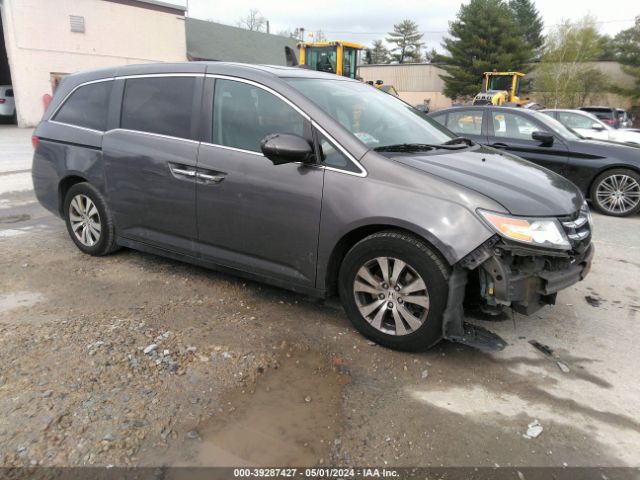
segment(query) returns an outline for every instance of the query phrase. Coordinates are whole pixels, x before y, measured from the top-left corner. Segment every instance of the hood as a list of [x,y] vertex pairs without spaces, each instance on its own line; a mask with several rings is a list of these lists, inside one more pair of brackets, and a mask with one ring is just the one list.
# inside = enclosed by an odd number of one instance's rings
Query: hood
[[514,156],[484,147],[478,147],[467,150],[425,154],[391,154],[392,160],[453,182],[482,194],[499,203],[513,215],[528,216],[560,216],[572,214],[579,210],[584,200],[581,193],[575,185],[560,175]]
[[610,137],[612,140],[626,142],[633,142],[636,144],[640,144],[640,133],[631,131],[627,131],[623,129],[612,130]]

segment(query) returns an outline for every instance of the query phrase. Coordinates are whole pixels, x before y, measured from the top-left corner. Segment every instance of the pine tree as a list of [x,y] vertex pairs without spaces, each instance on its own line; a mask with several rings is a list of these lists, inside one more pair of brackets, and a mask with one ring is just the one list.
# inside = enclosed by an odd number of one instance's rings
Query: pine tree
[[418,25],[414,22],[407,19],[398,24],[395,24],[393,30],[386,39],[388,43],[397,45],[391,50],[394,52],[393,57],[400,63],[404,63],[407,59],[415,61],[419,61],[422,44],[421,40],[424,35],[419,32]]
[[532,0],[509,0],[509,7],[512,12],[515,19],[521,29],[524,40],[531,48],[539,52],[544,42],[543,32],[544,24],[539,12]]
[[390,59],[388,50],[385,46],[382,40],[374,40],[370,51],[371,53],[371,64],[384,64],[389,63]]
[[462,5],[455,21],[450,22],[449,37],[445,38],[442,45],[447,51],[449,55],[439,55],[438,60],[444,63],[442,67],[448,74],[441,77],[445,83],[444,92],[449,98],[470,97],[480,92],[482,73],[493,69],[509,71],[523,70],[527,63],[531,61],[534,52],[523,40],[520,29],[504,0],[472,0],[466,5]]

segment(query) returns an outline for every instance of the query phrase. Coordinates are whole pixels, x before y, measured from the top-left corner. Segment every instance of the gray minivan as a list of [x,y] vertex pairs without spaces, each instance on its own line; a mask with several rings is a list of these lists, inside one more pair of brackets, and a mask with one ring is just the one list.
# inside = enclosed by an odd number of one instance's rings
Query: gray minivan
[[459,137],[399,99],[360,82],[333,75],[294,68],[205,62],[130,66],[77,73],[64,78],[34,135],[33,183],[37,197],[44,206],[65,219],[70,237],[82,252],[98,256],[129,247],[237,274],[321,298],[338,293],[351,323],[367,337],[389,347],[408,350],[426,349],[444,338],[484,348],[503,348],[502,339],[464,321],[464,307],[498,315],[506,306],[527,315],[554,301],[558,291],[585,278],[593,255],[590,212],[579,190],[568,180],[532,163]]

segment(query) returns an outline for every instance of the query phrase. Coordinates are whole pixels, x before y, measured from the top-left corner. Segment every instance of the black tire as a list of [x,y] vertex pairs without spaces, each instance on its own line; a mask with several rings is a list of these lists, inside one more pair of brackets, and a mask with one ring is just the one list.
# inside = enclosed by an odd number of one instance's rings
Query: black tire
[[633,198],[637,202],[635,206],[623,211],[617,211],[606,204],[606,200],[603,200],[602,196],[598,196],[598,192],[612,177],[619,176],[623,176],[630,177],[635,183],[637,188],[633,188],[636,195],[640,194],[640,174],[632,170],[623,168],[618,168],[605,171],[597,176],[592,185],[590,193],[590,197],[595,208],[600,212],[606,215],[620,217],[629,216],[640,212],[640,198]]
[[[68,191],[64,200],[64,215],[69,235],[78,248],[85,253],[94,256],[103,256],[113,252],[119,248],[116,243],[115,228],[112,216],[110,212],[105,199],[98,189],[88,183],[83,182],[73,185]],[[79,195],[88,197],[95,206],[97,210],[100,227],[100,233],[96,242],[92,245],[86,245],[81,241],[73,230],[70,213],[71,208],[71,202]]]
[[[342,262],[339,274],[339,292],[341,301],[349,319],[357,330],[366,337],[379,344],[393,349],[409,351],[427,350],[442,340],[442,316],[446,306],[448,291],[448,280],[450,269],[446,263],[436,251],[420,238],[400,231],[383,231],[371,235],[360,241],[347,253]],[[387,257],[391,260],[398,259],[404,262],[424,280],[429,300],[428,310],[421,326],[406,334],[398,335],[386,333],[372,325],[361,313],[356,299],[356,295],[367,295],[353,291],[358,272],[362,267],[379,257]],[[389,314],[383,314],[392,316],[392,310],[388,309]]]

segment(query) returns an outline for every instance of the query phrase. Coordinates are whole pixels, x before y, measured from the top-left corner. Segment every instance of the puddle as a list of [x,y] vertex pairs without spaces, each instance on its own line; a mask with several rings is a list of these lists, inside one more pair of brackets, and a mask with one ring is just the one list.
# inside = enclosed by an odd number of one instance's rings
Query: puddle
[[223,400],[226,408],[229,402],[237,409],[231,413],[220,413],[199,428],[202,441],[195,456],[195,462],[202,466],[316,466],[322,458],[326,465],[335,440],[339,435],[342,422],[340,377],[331,367],[328,359],[316,352],[299,352],[288,358],[284,358],[278,370],[270,370],[260,379],[253,394],[236,392]]
[[44,297],[43,295],[37,292],[21,291],[0,295],[0,313],[8,312],[15,309],[33,306],[41,301]]
[[0,218],[0,224],[4,224],[15,223],[23,222],[31,219],[31,215],[26,214],[22,214],[20,215],[12,215],[1,217]]

